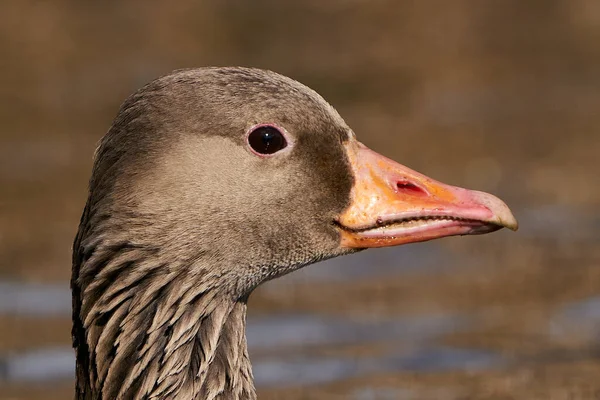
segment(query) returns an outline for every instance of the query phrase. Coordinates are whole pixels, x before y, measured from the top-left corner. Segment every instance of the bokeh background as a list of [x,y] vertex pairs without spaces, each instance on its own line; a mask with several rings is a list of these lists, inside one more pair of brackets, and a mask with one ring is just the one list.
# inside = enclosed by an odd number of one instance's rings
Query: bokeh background
[[275,70],[311,86],[331,101],[366,145],[415,169],[448,183],[493,192],[508,202],[521,223],[521,230],[372,251],[315,265],[259,288],[250,300],[248,336],[260,398],[269,399],[600,399],[600,2],[596,0],[469,0],[190,1],[60,1],[4,0],[0,12],[0,399],[61,399],[73,397],[73,356],[70,346],[70,251],[85,198],[94,148],[128,94],[155,77],[178,68],[212,65],[245,65]]

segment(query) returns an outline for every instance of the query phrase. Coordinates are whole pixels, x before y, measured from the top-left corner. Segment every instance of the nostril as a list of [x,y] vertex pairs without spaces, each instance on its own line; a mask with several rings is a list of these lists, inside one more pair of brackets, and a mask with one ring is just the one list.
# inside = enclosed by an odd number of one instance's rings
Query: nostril
[[425,195],[428,193],[427,192],[418,186],[411,182],[407,181],[398,181],[396,184],[397,191],[400,192],[413,195]]

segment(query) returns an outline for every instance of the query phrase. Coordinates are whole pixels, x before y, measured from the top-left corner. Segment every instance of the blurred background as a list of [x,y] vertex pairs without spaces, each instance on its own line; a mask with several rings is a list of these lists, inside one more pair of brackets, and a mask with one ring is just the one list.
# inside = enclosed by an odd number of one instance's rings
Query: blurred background
[[492,192],[508,202],[519,220],[521,230],[371,251],[315,265],[259,288],[250,299],[248,338],[260,399],[600,399],[600,2],[596,0],[446,0],[212,1],[7,1],[3,1],[0,21],[0,399],[72,399],[74,358],[70,345],[70,252],[85,198],[94,149],[127,95],[153,78],[179,68],[212,65],[243,65],[271,69],[310,85],[334,105],[367,146],[446,183]]

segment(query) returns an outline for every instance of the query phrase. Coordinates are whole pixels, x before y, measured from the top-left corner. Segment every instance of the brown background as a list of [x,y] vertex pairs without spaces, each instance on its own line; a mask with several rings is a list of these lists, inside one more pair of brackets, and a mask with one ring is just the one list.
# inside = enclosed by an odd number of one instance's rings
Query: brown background
[[[250,301],[251,315],[298,313],[325,316],[366,315],[398,316],[461,312],[478,316],[476,326],[451,332],[436,341],[447,346],[477,348],[501,354],[505,363],[474,371],[462,368],[428,372],[406,369],[360,374],[302,387],[298,384],[260,387],[261,398],[384,398],[411,390],[407,398],[563,399],[600,398],[600,301],[600,226],[600,3],[596,0],[454,0],[395,1],[377,0],[285,1],[124,1],[84,2],[3,1],[0,18],[0,282],[51,283],[66,286],[70,275],[70,250],[85,196],[95,144],[108,128],[121,101],[141,84],[176,68],[211,65],[244,65],[271,69],[297,79],[318,91],[339,110],[363,143],[441,181],[496,193],[510,204],[523,228],[516,234],[502,232],[484,237],[446,240],[426,246],[452,255],[439,263],[455,266],[435,273],[390,273],[340,281],[290,278],[258,290]],[[9,310],[0,313],[0,359],[38,347],[69,345],[69,316],[22,316]],[[0,373],[0,398],[70,398],[73,382],[62,380],[31,384],[3,381]],[[301,348],[322,355],[345,354],[358,361],[366,354],[377,357],[389,343],[357,341],[351,344]],[[588,304],[561,335],[551,330],[557,314],[574,304]],[[388,392],[362,392],[385,387]],[[460,267],[476,260],[476,268]]]

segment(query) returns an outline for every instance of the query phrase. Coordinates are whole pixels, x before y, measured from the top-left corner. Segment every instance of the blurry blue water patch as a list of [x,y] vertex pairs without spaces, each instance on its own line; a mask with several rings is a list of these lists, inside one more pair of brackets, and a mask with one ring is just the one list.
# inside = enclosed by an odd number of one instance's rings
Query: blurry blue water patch
[[468,392],[463,389],[451,386],[436,385],[436,386],[430,385],[426,387],[420,386],[416,392],[413,388],[385,387],[360,387],[353,391],[349,396],[350,399],[357,400],[404,400],[427,399],[445,400],[450,399],[466,399],[470,398]]
[[553,336],[576,337],[583,339],[594,339],[600,337],[600,296],[594,296],[581,301],[571,303],[564,306],[550,319],[549,333]]
[[253,363],[253,373],[256,386],[280,387],[291,385],[296,385],[313,384],[331,382],[356,375],[367,369],[360,367],[364,360],[350,360],[343,358],[309,358],[300,357],[292,359],[255,360]]
[[42,284],[11,282],[6,282],[0,281],[0,314],[4,314],[28,316],[71,316],[71,294],[68,284],[59,285],[49,284]]
[[435,348],[423,349],[409,356],[405,356],[392,365],[397,369],[422,372],[435,372],[451,370],[472,371],[478,371],[500,366],[505,363],[504,359],[497,353],[489,351],[443,347]]
[[0,355],[0,382],[43,382],[70,379],[74,378],[75,370],[75,357],[74,350],[70,347],[56,347],[52,348],[42,348],[14,354]]
[[593,320],[597,323],[600,323],[600,296],[595,296],[582,301],[576,302],[566,306],[563,310],[563,314],[568,317],[576,319],[580,322],[583,320]]
[[440,386],[419,387],[417,391],[408,388],[386,387],[362,387],[355,390],[348,397],[354,400],[404,400],[427,399],[443,400],[454,399],[465,399],[470,398],[465,391],[452,387],[439,385]]
[[454,349],[441,347],[425,350],[418,350],[409,354],[389,354],[379,357],[331,357],[323,358],[298,356],[290,358],[272,360],[258,360],[253,367],[256,385],[263,386],[312,385],[340,380],[363,375],[400,371],[435,372],[453,370],[468,371],[477,371],[496,368],[505,364],[505,360],[497,353],[466,349]]
[[390,341],[397,341],[413,344],[435,339],[449,333],[467,329],[471,322],[471,317],[458,314],[428,314],[395,318],[352,319],[328,316],[304,315],[292,315],[287,314],[248,318],[247,338],[250,351],[254,350],[301,346],[383,342]]
[[[350,398],[356,400],[405,400],[414,399],[415,394],[412,390],[404,388],[378,387],[364,387],[356,390],[350,394]],[[432,399],[438,399],[438,396],[433,396]]]

